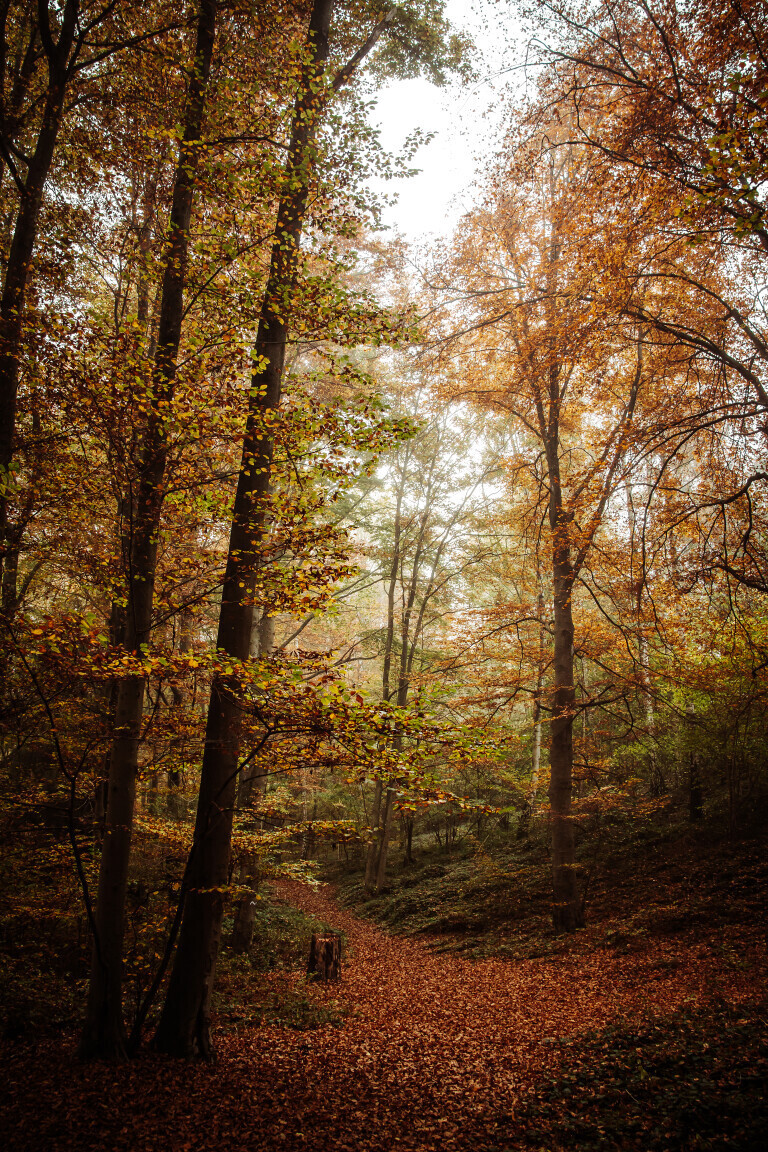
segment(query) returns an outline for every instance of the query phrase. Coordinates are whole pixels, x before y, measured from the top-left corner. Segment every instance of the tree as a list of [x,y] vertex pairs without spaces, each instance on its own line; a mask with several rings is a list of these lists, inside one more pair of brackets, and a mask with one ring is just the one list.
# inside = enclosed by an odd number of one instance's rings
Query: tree
[[[592,305],[591,275],[599,273],[594,255],[584,258],[590,245],[603,253],[606,239],[593,166],[584,148],[558,141],[552,128],[546,137],[518,150],[494,176],[489,208],[468,218],[452,269],[443,273],[454,289],[461,285],[460,305],[450,312],[455,334],[446,341],[446,361],[454,357],[462,370],[449,386],[454,394],[508,413],[521,430],[520,453],[511,470],[526,470],[535,487],[534,506],[526,511],[530,530],[536,538],[546,525],[550,562],[549,602],[552,615],[552,682],[548,703],[550,715],[549,790],[553,879],[553,919],[556,930],[570,931],[582,924],[583,910],[577,877],[573,813],[574,719],[587,702],[577,705],[574,660],[580,649],[574,619],[580,586],[587,586],[587,561],[595,547],[610,502],[638,454],[646,449],[654,431],[639,397],[649,392],[660,368],[649,357],[643,328],[623,328],[610,313],[598,313]],[[537,622],[541,637],[541,610],[533,606],[524,613]]]
[[12,492],[12,467],[21,348],[24,336],[24,312],[45,189],[73,88],[117,51],[156,36],[159,30],[136,24],[135,5],[111,0],[107,3],[70,0],[59,6],[42,0],[36,5],[4,4],[0,13],[0,151],[2,155],[1,175],[9,174],[18,199],[9,247],[5,261],[0,308],[0,529],[4,556],[8,499]]
[[[255,349],[249,414],[234,505],[216,648],[237,660],[246,662],[250,654],[255,588],[263,547],[274,442],[269,430],[270,414],[280,406],[289,321],[299,268],[298,253],[314,174],[317,124],[325,95],[324,77],[333,0],[316,0],[309,25],[306,49],[296,100],[283,191],[278,209],[274,243]],[[212,684],[187,898],[174,967],[156,1039],[157,1047],[174,1055],[210,1057],[209,1006],[219,945],[237,776],[239,741],[239,709],[237,699],[223,677]],[[387,20],[383,21],[368,40],[366,51],[373,47]],[[350,62],[349,75],[358,62]],[[348,73],[339,73],[340,84]]]
[[[137,494],[130,543],[130,577],[126,610],[125,649],[140,658],[150,642],[158,537],[164,492],[168,444],[168,409],[172,398],[182,326],[184,294],[196,171],[201,149],[206,94],[214,45],[216,5],[212,0],[201,0],[191,74],[175,181],[167,245],[163,260],[164,270],[156,352],[153,367],[149,417],[143,437]],[[87,1018],[79,1051],[84,1058],[125,1056],[122,1012],[121,981],[123,922],[145,688],[143,677],[133,675],[119,681],[115,711],[115,735],[110,759],[104,844],[102,850],[96,911],[94,948]]]
[[[377,523],[370,529],[386,601],[385,622],[379,645],[382,664],[382,698],[405,710],[414,681],[420,693],[429,687],[434,667],[441,664],[437,651],[442,618],[460,583],[487,555],[474,538],[480,491],[495,469],[487,454],[473,466],[466,459],[467,428],[458,413],[435,405],[435,400],[421,389],[404,400],[415,421],[420,415],[423,425],[387,462],[385,478],[393,506],[385,517],[381,500],[374,507]],[[365,883],[369,891],[380,891],[385,880],[397,781],[376,778],[370,820],[376,835],[368,850]],[[407,817],[409,845],[413,830],[413,817]],[[395,742],[399,748],[403,737],[397,732]]]
[[[297,88],[286,163],[278,206],[274,240],[255,344],[249,408],[233,509],[216,647],[238,662],[248,661],[253,627],[254,604],[260,571],[264,563],[270,516],[268,503],[274,455],[273,429],[281,405],[286,347],[292,324],[297,326],[304,291],[315,309],[324,302],[317,283],[303,276],[300,247],[307,220],[311,192],[318,178],[318,133],[330,98],[349,84],[359,67],[390,27],[396,34],[413,25],[419,9],[406,11],[404,23],[395,9],[378,16],[370,33],[328,81],[325,77],[334,0],[317,0],[313,6]],[[210,1057],[209,1006],[219,946],[229,859],[240,741],[241,709],[233,686],[224,676],[214,678],[211,690],[194,839],[190,856],[188,891],[174,966],[155,1042],[160,1049],[173,1055]],[[374,309],[357,336],[378,340],[397,326]],[[342,48],[349,51],[349,27],[340,22]],[[384,61],[398,58],[397,43],[383,50]],[[347,320],[345,342],[352,337]]]
[[[709,414],[702,404],[702,430],[714,411],[725,421],[740,421],[749,438],[760,435],[768,405],[768,345],[762,304],[768,236],[766,229],[766,133],[768,62],[764,54],[766,10],[758,3],[638,3],[612,0],[575,10],[556,3],[542,5],[541,21],[549,42],[537,44],[546,72],[546,99],[538,107],[538,125],[555,117],[568,123],[570,139],[589,150],[601,173],[610,203],[626,205],[623,223],[615,232],[615,246],[643,255],[627,262],[614,261],[600,291],[613,297],[614,307],[653,333],[655,339],[689,354],[691,370],[710,379]],[[701,491],[699,501],[704,522],[716,505],[722,518],[733,518],[748,532],[749,499],[764,482],[759,465],[746,473],[737,467],[725,492],[721,485],[730,465],[723,463],[708,470],[718,475],[718,490]],[[709,545],[702,566],[720,565],[733,581],[754,584],[761,564],[754,552],[715,558]]]

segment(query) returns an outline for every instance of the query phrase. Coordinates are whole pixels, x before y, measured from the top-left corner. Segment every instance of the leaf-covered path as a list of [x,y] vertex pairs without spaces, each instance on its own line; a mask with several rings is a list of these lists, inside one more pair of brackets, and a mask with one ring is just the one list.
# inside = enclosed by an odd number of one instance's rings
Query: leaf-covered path
[[3,1093],[7,1149],[136,1149],[321,1150],[483,1152],[528,1147],[518,1113],[530,1090],[561,1063],[564,1039],[648,1012],[662,1014],[724,998],[736,1006],[755,995],[755,971],[741,975],[722,969],[709,948],[663,942],[639,954],[621,956],[578,948],[554,959],[469,961],[432,953],[422,941],[392,937],[336,906],[327,887],[316,891],[298,884],[283,886],[283,897],[347,933],[348,945],[342,985],[310,989],[319,1002],[338,1001],[344,1013],[343,1024],[302,1033],[272,1026],[219,1035],[220,1062],[213,1068],[186,1064],[146,1054],[129,1066],[78,1066],[72,1059],[72,1038],[19,1047],[5,1062]]

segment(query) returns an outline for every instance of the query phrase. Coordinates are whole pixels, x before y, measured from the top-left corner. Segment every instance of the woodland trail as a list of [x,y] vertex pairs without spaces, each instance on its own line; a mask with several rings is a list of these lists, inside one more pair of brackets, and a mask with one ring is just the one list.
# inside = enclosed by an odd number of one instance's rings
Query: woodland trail
[[7,1055],[4,1078],[6,1149],[100,1149],[169,1150],[357,1150],[368,1152],[491,1152],[531,1147],[516,1114],[527,1093],[562,1062],[562,1040],[649,1012],[663,1014],[724,996],[735,1005],[754,996],[754,974],[741,980],[719,966],[711,951],[665,941],[639,955],[621,956],[578,949],[553,959],[472,961],[432,953],[423,941],[393,936],[337,907],[330,889],[285,883],[279,895],[346,933],[348,943],[341,984],[311,987],[308,994],[322,1004],[338,1003],[343,1023],[301,1032],[271,1025],[218,1035],[219,1062],[214,1068],[185,1064],[148,1053],[128,1066],[78,1066],[72,1059],[73,1039],[22,1046]]

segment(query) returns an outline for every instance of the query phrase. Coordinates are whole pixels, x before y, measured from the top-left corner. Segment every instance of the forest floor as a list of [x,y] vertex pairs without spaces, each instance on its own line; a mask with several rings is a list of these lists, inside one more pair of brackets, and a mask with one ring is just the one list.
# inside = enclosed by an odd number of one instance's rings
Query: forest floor
[[74,1059],[75,1034],[14,1043],[6,1051],[0,1122],[7,1150],[256,1150],[358,1150],[362,1152],[489,1152],[573,1149],[729,1149],[763,1151],[768,1144],[765,1084],[768,1042],[765,1019],[766,953],[763,928],[741,934],[736,951],[724,952],[716,939],[669,935],[639,939],[630,950],[598,948],[586,938],[558,956],[471,959],[432,950],[426,939],[397,937],[337,906],[332,888],[285,883],[278,896],[346,934],[342,983],[307,986],[301,971],[253,976],[255,998],[271,987],[273,996],[309,997],[324,1024],[309,1031],[230,1017],[219,1020],[217,1065],[188,1065],[146,1052],[128,1066],[80,1065]]

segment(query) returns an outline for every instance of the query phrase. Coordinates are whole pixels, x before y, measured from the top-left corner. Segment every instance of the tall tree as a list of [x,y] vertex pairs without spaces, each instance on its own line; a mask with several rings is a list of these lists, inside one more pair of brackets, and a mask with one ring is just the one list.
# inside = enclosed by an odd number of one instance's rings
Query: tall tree
[[[391,516],[371,530],[381,556],[383,590],[386,598],[386,618],[382,639],[382,699],[406,709],[414,680],[429,680],[429,639],[434,642],[442,607],[455,588],[486,555],[482,543],[467,542],[477,510],[477,494],[494,469],[494,463],[479,459],[475,468],[466,462],[466,439],[457,414],[438,409],[408,443],[392,455],[387,473],[394,500]],[[380,891],[385,881],[397,781],[376,779],[370,820],[376,834],[367,854],[365,885],[371,891]],[[422,392],[408,399],[414,418],[427,416],[431,398]],[[395,748],[402,746],[402,733],[394,733]],[[376,507],[377,518],[382,516],[383,507]]]
[[[402,33],[414,21],[414,11],[378,13],[369,37],[355,45],[358,13],[355,9],[341,39],[350,56],[329,81],[325,76],[334,0],[314,0],[293,113],[268,276],[257,333],[247,422],[232,518],[217,637],[217,648],[241,663],[249,658],[255,600],[270,515],[268,502],[274,450],[273,427],[282,396],[286,350],[300,277],[300,245],[318,172],[318,129],[331,97],[345,87],[390,27]],[[207,719],[205,745],[193,844],[189,860],[187,895],[174,965],[156,1037],[156,1046],[171,1055],[211,1057],[209,1018],[210,999],[220,941],[235,799],[242,716],[235,683],[220,675],[213,680]],[[363,8],[367,23],[371,10]]]
[[[461,332],[446,345],[462,368],[454,392],[507,413],[520,428],[520,458],[513,462],[513,472],[525,466],[539,493],[528,515],[529,529],[537,536],[546,524],[552,628],[552,682],[550,694],[549,789],[553,882],[553,924],[558,931],[571,931],[582,923],[583,911],[577,876],[573,814],[574,726],[577,709],[574,659],[579,647],[574,615],[587,564],[612,497],[649,432],[637,401],[648,386],[649,371],[642,328],[622,329],[614,319],[598,315],[589,302],[594,263],[587,256],[600,242],[602,224],[595,173],[585,149],[557,141],[554,125],[547,136],[513,152],[510,161],[494,175],[489,210],[469,217],[452,274],[464,288],[460,313],[453,318]],[[534,602],[526,614],[541,626],[542,608]]]
[[[131,534],[129,579],[124,642],[127,651],[139,656],[150,640],[159,530],[168,453],[168,410],[172,399],[182,327],[184,296],[196,175],[202,146],[202,133],[215,32],[216,0],[200,0],[195,44],[175,180],[167,244],[163,259],[164,268],[157,341],[152,377],[151,405],[142,443],[138,485]],[[84,1058],[125,1056],[121,985],[124,908],[135,800],[138,755],[145,690],[144,678],[135,674],[119,681],[115,711],[115,735],[110,759],[105,830],[96,909],[94,949],[87,1016],[79,1051]]]
[[[233,512],[216,647],[241,662],[249,659],[255,590],[267,513],[265,502],[269,492],[274,441],[269,432],[269,416],[280,404],[291,298],[298,274],[298,253],[314,167],[316,130],[324,94],[323,78],[334,0],[316,0],[309,24],[304,62],[296,100],[283,191],[278,210],[275,239],[255,350],[250,406]],[[156,1037],[157,1048],[176,1056],[212,1056],[209,1018],[211,994],[220,939],[238,769],[240,709],[236,695],[223,676],[215,678],[210,697],[201,780],[185,907],[173,970]]]

